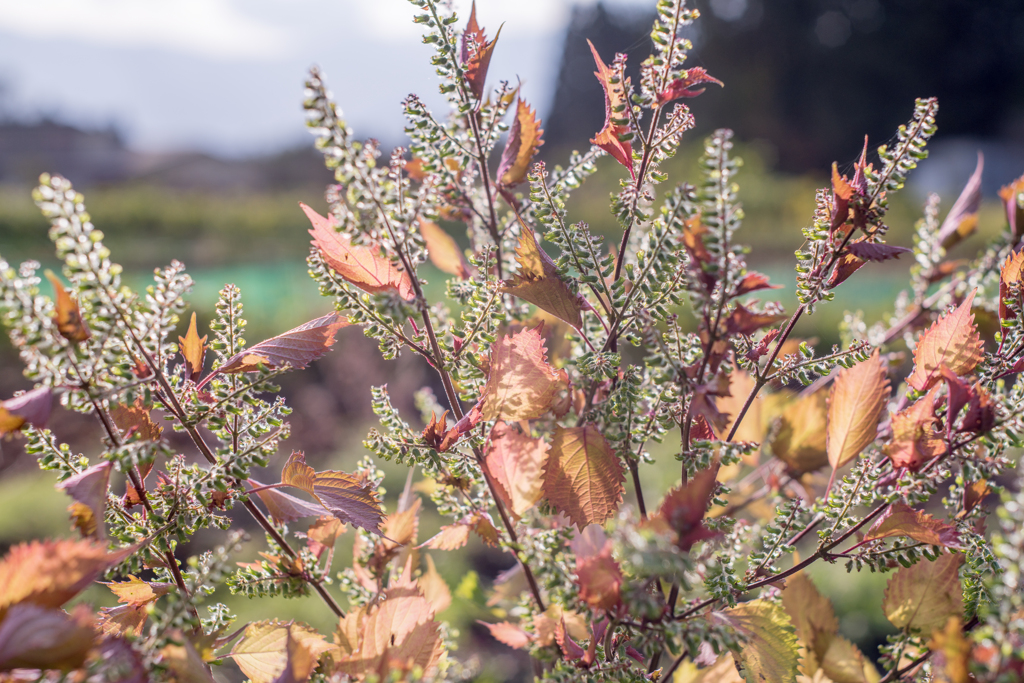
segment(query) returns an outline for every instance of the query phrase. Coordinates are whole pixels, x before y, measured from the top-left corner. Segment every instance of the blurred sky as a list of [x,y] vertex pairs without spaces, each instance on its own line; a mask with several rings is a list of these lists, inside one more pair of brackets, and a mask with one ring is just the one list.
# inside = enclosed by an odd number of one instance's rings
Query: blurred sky
[[[396,140],[403,124],[400,101],[414,91],[435,107],[443,105],[429,61],[431,48],[420,43],[421,27],[411,23],[416,7],[404,0],[0,0],[0,113],[20,118],[44,115],[77,125],[95,127],[117,126],[132,147],[145,150],[197,149],[240,157],[307,142],[300,105],[305,69],[319,63],[337,100],[357,135]],[[589,4],[595,0],[477,0],[478,20],[491,36],[505,22],[489,74],[523,81],[527,98],[543,112],[547,109],[561,54],[563,36],[571,4]],[[610,6],[653,6],[653,0],[622,0],[604,3]],[[461,24],[469,14],[470,0],[455,0]]]

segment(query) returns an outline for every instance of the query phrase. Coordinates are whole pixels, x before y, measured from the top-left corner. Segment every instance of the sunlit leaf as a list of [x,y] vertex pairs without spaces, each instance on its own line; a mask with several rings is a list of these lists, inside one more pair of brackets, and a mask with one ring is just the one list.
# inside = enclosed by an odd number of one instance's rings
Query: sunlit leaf
[[804,650],[800,667],[801,673],[811,677],[821,665],[833,637],[838,633],[839,625],[831,602],[819,592],[812,581],[803,571],[787,579],[782,595],[782,605],[792,620],[799,642]]
[[432,557],[426,553],[425,558],[427,569],[417,580],[417,584],[421,592],[433,610],[435,614],[439,614],[451,606],[452,598],[450,590],[444,579],[437,571]]
[[499,492],[503,497],[503,501],[515,516],[520,517],[543,497],[543,467],[548,457],[549,445],[541,438],[534,438],[503,422],[497,422],[491,431],[485,462],[486,467],[499,486]]
[[580,598],[595,609],[606,610],[613,610],[622,604],[621,589],[625,579],[619,564],[611,555],[611,548],[606,548],[597,555],[578,560],[576,566],[577,582],[580,588]]
[[460,55],[466,80],[474,96],[478,99],[482,98],[490,60],[496,43],[500,35],[500,27],[493,41],[487,42],[485,31],[477,24],[475,4],[474,0],[469,20],[462,36]]
[[[286,493],[277,489],[263,489],[256,493],[267,507],[270,514],[277,524],[286,524],[305,517],[320,517],[332,514],[325,507],[317,502],[310,502]],[[255,488],[261,488],[263,484],[251,478],[248,483]]]
[[82,317],[77,301],[71,298],[60,279],[52,272],[48,270],[44,272],[55,291],[56,299],[54,321],[60,334],[69,341],[77,344],[90,338],[91,334]]
[[582,324],[581,314],[583,305],[579,296],[572,293],[568,286],[561,278],[554,263],[544,250],[540,248],[533,230],[521,222],[521,232],[516,252],[519,271],[511,280],[503,282],[499,288],[501,292],[508,293],[531,303],[578,329]]
[[657,93],[656,98],[660,106],[679,98],[690,98],[698,96],[704,92],[705,88],[693,90],[693,86],[705,83],[713,83],[724,87],[722,82],[708,74],[703,67],[692,67],[683,72],[683,76],[672,80],[665,89]]
[[817,470],[829,463],[826,447],[826,418],[828,410],[825,391],[817,391],[809,395],[800,397],[787,404],[781,414],[779,426],[771,443],[771,448],[774,455],[787,464],[792,471],[800,474]]
[[849,244],[847,248],[850,254],[863,261],[870,261],[879,262],[894,259],[898,259],[901,254],[906,253],[910,253],[912,250],[902,247],[880,243],[864,241],[854,241]]
[[717,533],[707,528],[703,521],[717,485],[718,464],[697,473],[684,484],[668,492],[657,513],[649,522],[657,528],[663,525],[675,535],[676,543],[681,550],[688,552],[695,543],[715,537]]
[[733,627],[744,638],[744,645],[740,651],[734,655],[740,665],[742,674],[747,683],[791,683],[797,675],[798,655],[797,640],[789,617],[779,604],[760,599],[740,604],[723,612],[715,613],[716,617]]
[[947,444],[934,427],[938,419],[935,413],[936,389],[932,389],[928,394],[906,409],[892,416],[892,441],[885,446],[885,452],[892,461],[895,467],[908,467],[914,469],[947,451]]
[[589,524],[601,524],[617,511],[622,500],[625,475],[623,465],[604,437],[592,423],[581,427],[569,428],[557,427],[552,437],[550,452],[544,471],[544,492],[546,497],[556,509],[566,514],[581,532]]
[[953,525],[936,519],[923,511],[912,509],[901,501],[896,501],[864,537],[864,541],[872,540],[894,536],[906,536],[922,543],[953,548],[960,548],[959,534]]
[[267,340],[261,342],[233,356],[200,383],[201,388],[217,373],[240,373],[257,371],[261,365],[271,369],[286,366],[297,369],[307,367],[309,363],[322,357],[334,345],[337,332],[350,324],[346,318],[333,313],[308,322],[300,326]]
[[104,519],[107,497],[110,470],[113,466],[108,460],[87,469],[57,484],[57,488],[64,491],[81,506],[72,511],[76,518],[75,525],[86,536],[94,536],[100,539],[106,539]]
[[936,683],[967,683],[974,679],[970,674],[970,665],[973,643],[964,636],[960,618],[951,615],[943,629],[934,631],[928,647],[934,654],[932,662],[932,670]]
[[597,68],[595,75],[603,87],[605,98],[605,122],[603,127],[590,142],[604,150],[625,167],[634,175],[631,142],[619,140],[631,132],[627,109],[630,105],[627,99],[628,79],[624,82],[620,79],[617,68],[620,63],[618,59],[609,67],[602,60],[593,44],[588,40]]
[[914,372],[907,380],[908,385],[919,391],[925,391],[941,379],[940,367],[944,365],[957,375],[963,376],[971,372],[983,359],[983,343],[974,324],[974,317],[971,308],[977,290],[973,290],[960,306],[934,323],[920,338],[914,351]]
[[546,351],[539,329],[533,328],[499,338],[491,347],[488,378],[481,395],[483,420],[500,419],[510,421],[526,420],[539,418],[549,410],[561,380],[560,373],[547,362]]
[[489,623],[478,621],[478,623],[487,628],[492,636],[498,641],[515,649],[521,649],[529,645],[532,639],[528,633],[518,626],[509,622]]
[[430,260],[441,271],[462,279],[468,279],[471,275],[470,267],[466,260],[462,250],[451,236],[435,223],[426,219],[420,218],[418,225],[419,231],[425,242]]
[[304,454],[294,450],[282,471],[282,483],[302,489],[314,496],[316,500],[342,522],[354,525],[380,535],[380,526],[383,521],[384,516],[374,487],[353,475],[331,470],[316,472],[305,463]]
[[872,662],[851,642],[837,634],[830,638],[829,645],[821,663],[821,670],[829,680],[835,683],[879,683],[880,675]]
[[842,370],[837,377],[830,392],[826,436],[828,460],[834,469],[838,469],[860,454],[864,448],[875,440],[877,427],[890,393],[885,364],[877,350],[869,358],[850,368]]
[[79,605],[70,614],[58,609],[52,609],[30,604],[18,604],[9,609],[0,626],[0,671],[7,671],[17,668],[70,670],[82,667],[97,638],[97,633],[93,625],[93,616],[87,606]]
[[151,411],[145,407],[142,397],[138,396],[131,406],[124,404],[119,404],[111,408],[110,413],[124,440],[136,437],[141,441],[154,441],[160,438],[163,428],[154,422],[151,417]]
[[243,635],[235,644],[228,654],[235,662],[244,674],[255,683],[271,683],[285,671],[288,660],[288,644],[290,638],[300,643],[317,656],[331,648],[330,644],[311,627],[299,623],[271,620],[251,623],[247,626]]
[[977,164],[975,169],[938,231],[937,238],[944,249],[949,249],[976,231],[978,222],[978,214],[982,198],[982,175],[984,167],[984,155],[979,151]]
[[1008,320],[1016,318],[1016,314],[1004,301],[1011,298],[1010,285],[1017,284],[1021,288],[1018,292],[1017,301],[1020,307],[1024,293],[1024,254],[1024,249],[1011,253],[1001,267],[1000,276],[999,303],[999,314],[1000,320]]
[[194,311],[191,317],[190,324],[185,337],[179,337],[179,349],[185,364],[186,377],[195,383],[202,374],[206,348],[207,334],[200,338],[197,330],[196,315]]
[[53,400],[53,393],[50,387],[39,387],[23,394],[0,402],[0,436],[19,430],[26,424],[41,428],[45,426],[51,412]]
[[961,617],[963,613],[963,598],[958,572],[962,559],[961,554],[941,554],[935,561],[922,560],[912,566],[898,569],[889,580],[883,597],[882,608],[886,617],[896,628],[918,630],[926,635],[945,626],[949,617]]
[[1001,188],[998,194],[1003,202],[1009,228],[1012,235],[1019,240],[1024,230],[1024,193],[1024,174],[1011,183]]
[[372,294],[395,293],[407,302],[415,299],[413,284],[409,273],[400,269],[389,259],[381,255],[378,247],[374,245],[354,245],[351,240],[335,230],[331,221],[304,204],[299,204],[314,227],[309,231],[313,238],[312,244],[317,247],[324,262],[343,279],[353,285]]
[[520,96],[517,103],[515,117],[511,127],[496,175],[501,186],[510,187],[522,182],[526,177],[528,168],[539,147],[543,145],[541,123],[533,109],[532,110]]

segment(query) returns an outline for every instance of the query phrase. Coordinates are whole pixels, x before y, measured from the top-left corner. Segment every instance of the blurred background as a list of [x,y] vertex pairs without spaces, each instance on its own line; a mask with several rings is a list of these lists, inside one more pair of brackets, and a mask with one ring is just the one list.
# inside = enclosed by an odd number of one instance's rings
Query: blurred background
[[[445,106],[409,3],[402,0],[170,0],[160,3],[132,0],[0,0],[0,254],[12,264],[30,258],[55,266],[44,222],[28,196],[39,172],[63,173],[85,194],[89,210],[132,286],[144,286],[154,268],[176,258],[186,263],[197,284],[191,300],[203,330],[219,290],[228,281],[241,286],[251,342],[276,334],[329,310],[305,271],[308,226],[296,203],[303,201],[324,211],[323,188],[331,179],[304,128],[301,100],[305,69],[319,63],[356,137],[377,137],[385,149],[405,143],[400,101],[412,91],[442,116]],[[751,264],[785,286],[777,295],[790,308],[794,306],[792,255],[812,214],[815,188],[827,185],[832,161],[849,170],[867,134],[872,151],[910,117],[915,97],[938,96],[941,108],[932,152],[892,204],[890,242],[907,247],[927,194],[938,191],[947,210],[975,166],[978,150],[986,155],[980,232],[957,249],[967,256],[1004,227],[995,191],[1024,171],[1024,10],[1017,0],[698,0],[703,17],[688,31],[694,46],[688,65],[702,66],[726,84],[689,101],[698,125],[669,169],[671,181],[693,180],[703,137],[718,127],[733,127],[744,168],[738,180],[747,219],[738,237],[752,246]],[[603,98],[585,40],[590,38],[607,62],[618,51],[628,53],[632,74],[648,53],[654,0],[599,3],[567,0],[478,0],[477,16],[489,35],[502,31],[489,72],[491,82],[521,80],[524,95],[543,117],[546,142],[539,155],[551,166],[583,148],[604,123]],[[368,388],[385,383],[408,416],[417,416],[410,397],[435,379],[414,357],[381,361],[375,344],[350,327],[330,354],[308,371],[287,375],[283,388],[295,410],[290,448],[305,450],[316,468],[350,469],[363,454],[361,443],[372,420]],[[65,499],[22,453],[17,438],[0,442],[0,545],[68,531]],[[470,553],[435,558],[456,597],[446,616],[460,628],[466,652],[482,653],[483,678],[502,679],[528,674],[523,659],[483,636],[472,620],[490,616],[471,603],[511,561],[476,544]],[[803,319],[798,333],[826,345],[838,341],[836,329],[846,310],[863,312],[869,323],[880,318],[906,283],[906,260],[879,265],[837,290],[836,302]],[[814,578],[837,603],[844,633],[874,657],[888,626],[877,609],[885,577],[846,575],[842,566],[823,567]],[[622,170],[606,158],[569,205],[569,217],[616,241],[620,233],[607,207]],[[285,603],[229,599],[242,618],[300,618],[327,630],[331,621],[316,599]],[[61,412],[52,422],[58,435],[86,454],[97,452],[98,431],[89,419]],[[677,474],[673,443],[663,445],[658,465],[644,472],[650,498],[658,498]],[[0,343],[0,398],[28,386],[6,337]],[[401,471],[384,463],[393,493],[401,489]],[[443,295],[442,277],[427,267],[433,295]],[[440,520],[425,518],[420,540],[437,530]],[[470,2],[460,0],[453,5],[465,22]],[[88,599],[110,600],[97,590]]]

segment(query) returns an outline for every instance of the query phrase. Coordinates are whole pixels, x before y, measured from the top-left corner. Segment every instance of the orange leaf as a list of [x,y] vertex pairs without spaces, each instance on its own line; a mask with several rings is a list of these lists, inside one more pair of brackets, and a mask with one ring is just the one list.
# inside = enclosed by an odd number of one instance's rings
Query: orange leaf
[[623,142],[618,138],[631,132],[629,124],[618,122],[629,118],[627,109],[630,105],[627,98],[629,79],[619,80],[620,67],[626,57],[616,58],[611,67],[605,65],[593,44],[588,40],[598,70],[594,72],[603,88],[605,96],[606,119],[603,127],[590,142],[604,150],[628,169],[633,177],[632,150],[630,141]]
[[544,250],[540,248],[533,230],[520,220],[521,232],[516,252],[519,271],[512,280],[502,282],[498,291],[509,293],[533,304],[578,329],[582,324],[581,312],[582,308],[581,298],[573,293],[559,275],[554,263]]
[[423,544],[426,548],[441,550],[455,550],[464,547],[468,541],[470,532],[470,528],[467,524],[458,523],[451,525],[443,526],[437,534]]
[[509,622],[501,622],[493,624],[487,623],[479,620],[478,623],[487,628],[492,636],[498,641],[515,649],[521,649],[527,646],[532,640],[532,636],[518,626]]
[[906,467],[914,469],[935,457],[946,452],[946,443],[934,427],[938,419],[935,414],[935,401],[937,388],[933,388],[926,396],[920,399],[908,408],[893,415],[892,422],[893,439],[885,448],[885,453],[892,461],[894,467]]
[[282,483],[300,488],[314,496],[316,500],[340,520],[381,535],[380,526],[383,520],[383,514],[374,488],[353,475],[331,470],[316,472],[304,462],[304,453],[294,450],[282,471]]
[[592,423],[581,427],[569,428],[557,427],[552,438],[549,458],[544,469],[544,494],[554,507],[567,515],[581,532],[588,524],[601,524],[617,511],[622,500],[625,475],[622,464],[604,437]]
[[427,569],[417,580],[417,584],[424,597],[430,604],[435,614],[439,614],[449,607],[452,601],[451,594],[447,584],[438,572],[431,556],[427,554],[425,558]]
[[839,373],[830,393],[826,430],[826,449],[829,462],[834,469],[838,469],[857,456],[871,443],[875,440],[878,423],[890,394],[890,386],[886,374],[885,364],[877,350],[869,358]]
[[493,41],[487,42],[485,33],[477,24],[474,0],[470,17],[462,37],[461,46],[461,59],[466,79],[474,96],[478,99],[482,98],[489,64],[495,45],[500,35],[500,27]]
[[465,258],[462,251],[452,237],[435,223],[421,218],[418,224],[420,233],[426,243],[429,257],[432,263],[441,271],[462,279],[468,279],[471,275],[470,267]]
[[[1017,315],[1003,301],[1009,299],[1011,295],[1010,286],[1015,283],[1024,289],[1024,277],[1024,249],[1010,254],[1001,269],[999,297],[999,314],[1000,320],[1014,319]],[[1021,305],[1024,292],[1018,291],[1017,302]]]
[[110,554],[105,546],[88,540],[46,540],[14,545],[0,564],[0,618],[10,605],[27,602],[45,607],[59,607],[72,598],[89,585],[100,573],[122,561],[135,547],[130,547]]
[[55,305],[56,309],[54,320],[60,334],[68,340],[75,343],[80,343],[90,338],[91,334],[81,315],[78,302],[72,299],[59,278],[52,271],[48,270],[44,273],[55,289],[56,300]]
[[352,244],[351,240],[335,230],[330,220],[320,215],[316,211],[304,204],[300,204],[314,228],[309,231],[314,238],[312,242],[318,249],[325,263],[340,276],[349,283],[372,294],[397,293],[403,300],[412,301],[415,297],[412,280],[409,273],[396,267],[392,261],[380,255],[380,249],[375,245],[366,246]]
[[336,332],[350,324],[347,319],[334,313],[327,315],[308,322],[282,334],[261,342],[233,356],[199,383],[198,388],[202,388],[215,376],[220,373],[241,373],[257,371],[260,365],[272,369],[286,366],[297,369],[307,367],[309,363],[323,356],[334,345]]
[[174,584],[162,582],[152,582],[144,581],[135,576],[130,576],[128,581],[104,583],[117,597],[119,603],[135,606],[140,606],[148,604],[167,594],[174,589]]
[[974,324],[974,317],[971,308],[977,290],[973,290],[960,306],[934,323],[920,338],[914,351],[915,370],[907,380],[908,385],[919,391],[926,391],[941,379],[940,366],[944,365],[956,375],[963,376],[971,372],[983,359],[983,343]]
[[526,177],[529,164],[536,154],[539,147],[543,145],[541,123],[533,109],[532,110],[520,96],[517,103],[516,115],[507,140],[496,175],[501,186],[510,187],[522,182]]
[[862,539],[868,541],[894,536],[905,536],[920,542],[943,547],[960,548],[959,534],[954,526],[936,519],[922,511],[912,509],[902,501],[895,502]]
[[119,404],[111,409],[111,416],[125,439],[131,436],[140,436],[139,441],[156,441],[162,433],[162,427],[152,421],[150,410],[146,409],[142,396],[138,396],[131,407],[124,404]]
[[624,579],[620,566],[612,557],[610,548],[606,548],[596,556],[578,560],[576,568],[577,580],[580,587],[580,598],[589,604],[592,608],[604,610],[611,610],[621,605],[621,589]]
[[487,382],[481,394],[483,420],[503,419],[513,421],[537,419],[548,411],[561,383],[561,374],[547,363],[545,348],[539,327],[525,330],[510,336],[504,336],[492,345]]
[[307,545],[318,559],[322,556],[324,552],[333,549],[339,536],[346,531],[346,527],[336,518],[332,516],[324,516],[317,519],[310,527],[307,532]]
[[549,447],[542,438],[534,438],[517,430],[504,422],[497,422],[491,432],[485,464],[491,475],[499,485],[498,489],[507,507],[516,517],[520,517],[543,497],[543,466],[547,458]]
[[179,337],[179,350],[184,360],[186,377],[196,383],[202,373],[206,348],[207,334],[200,338],[197,331],[196,315],[194,311],[191,317],[190,324],[185,337]]

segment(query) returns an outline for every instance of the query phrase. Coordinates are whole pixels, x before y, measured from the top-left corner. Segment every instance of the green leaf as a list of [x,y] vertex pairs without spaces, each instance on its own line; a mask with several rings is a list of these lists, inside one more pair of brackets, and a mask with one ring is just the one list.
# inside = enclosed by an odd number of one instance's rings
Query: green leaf
[[797,638],[790,617],[779,603],[759,599],[738,605],[716,615],[722,620],[734,628],[746,641],[741,650],[732,654],[740,665],[742,674],[747,683],[792,683],[797,676],[798,654]]

